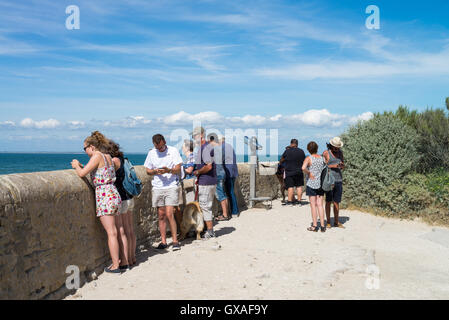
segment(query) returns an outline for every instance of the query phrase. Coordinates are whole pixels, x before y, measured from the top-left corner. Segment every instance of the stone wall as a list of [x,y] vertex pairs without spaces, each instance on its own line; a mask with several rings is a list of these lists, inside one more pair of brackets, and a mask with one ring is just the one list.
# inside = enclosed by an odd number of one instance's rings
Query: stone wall
[[[68,265],[79,266],[81,285],[92,279],[93,273],[99,274],[110,260],[108,251],[106,234],[95,214],[95,197],[90,178],[80,179],[73,170],[4,175],[0,177],[0,299],[60,299],[71,292],[64,285],[69,274],[65,272]],[[156,212],[151,207],[151,178],[146,174],[143,166],[136,166],[136,171],[143,184],[142,194],[135,199],[134,220],[138,245],[148,246],[159,238]],[[236,189],[240,211],[244,211],[247,207],[249,192],[249,165],[239,164],[240,176],[237,180]],[[274,199],[278,196],[279,190],[277,178],[273,175],[262,175],[257,177],[257,196],[269,196]],[[216,202],[214,206],[217,215],[219,206]]]

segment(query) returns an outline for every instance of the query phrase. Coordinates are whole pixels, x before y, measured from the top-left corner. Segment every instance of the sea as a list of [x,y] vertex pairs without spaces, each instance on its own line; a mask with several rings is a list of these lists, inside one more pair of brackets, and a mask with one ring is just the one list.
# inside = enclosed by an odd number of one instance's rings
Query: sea
[[[0,175],[19,173],[49,171],[71,169],[71,161],[75,159],[79,160],[82,164],[86,164],[90,158],[84,153],[0,153]],[[143,165],[146,158],[146,154],[138,153],[130,153],[125,155],[130,160],[133,165]],[[270,156],[264,155],[259,157],[259,161],[278,161],[280,157],[279,155]],[[246,155],[237,155],[237,162],[249,162],[249,156],[245,154]]]

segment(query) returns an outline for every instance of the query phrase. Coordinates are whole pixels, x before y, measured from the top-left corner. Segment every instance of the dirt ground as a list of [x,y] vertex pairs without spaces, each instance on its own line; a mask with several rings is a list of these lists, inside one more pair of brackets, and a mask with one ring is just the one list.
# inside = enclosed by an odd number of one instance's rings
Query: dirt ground
[[274,201],[272,210],[252,209],[242,212],[240,217],[218,223],[215,227],[217,238],[206,241],[189,239],[183,241],[181,250],[172,252],[171,247],[163,253],[152,248],[138,252],[138,266],[120,275],[102,273],[97,279],[86,284],[67,299],[206,299],[431,299],[449,299],[449,229],[429,226],[418,221],[403,221],[379,217],[356,211],[341,211],[340,221],[344,222],[345,229],[333,228],[324,233],[306,231],[311,221],[309,205],[297,206],[282,206],[280,201]]

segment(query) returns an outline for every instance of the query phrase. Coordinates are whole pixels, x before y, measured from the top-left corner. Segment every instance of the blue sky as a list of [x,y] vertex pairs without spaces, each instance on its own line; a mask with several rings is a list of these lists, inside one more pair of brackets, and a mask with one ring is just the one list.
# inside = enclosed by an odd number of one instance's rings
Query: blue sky
[[[295,136],[303,147],[311,139],[321,144],[359,120],[369,119],[371,113],[395,109],[401,104],[420,110],[430,107],[444,107],[444,98],[449,95],[449,1],[211,1],[92,0],[48,1],[0,1],[0,151],[81,151],[83,139],[93,130],[99,130],[118,141],[127,152],[146,152],[151,146],[151,136],[156,133],[176,136],[176,130],[191,131],[193,119],[201,119],[203,126],[225,133],[225,129],[277,129],[280,151]],[[365,27],[367,5],[377,5],[380,10],[380,30],[370,30]],[[80,30],[67,30],[65,24],[68,15],[65,11],[68,5],[77,5],[80,10]]]

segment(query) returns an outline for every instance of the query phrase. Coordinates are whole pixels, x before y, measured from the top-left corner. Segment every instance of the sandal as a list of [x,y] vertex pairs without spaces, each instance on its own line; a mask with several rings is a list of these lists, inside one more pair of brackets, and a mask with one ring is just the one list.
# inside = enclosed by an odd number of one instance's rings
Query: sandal
[[120,274],[121,272],[120,268],[115,269],[111,269],[112,266],[106,268],[104,268],[104,272],[116,274]]
[[306,229],[309,231],[315,232],[318,232],[319,228],[318,226],[315,227],[313,226],[309,227]]
[[228,217],[225,217],[222,215],[221,215],[217,217],[216,220],[217,221],[227,221],[231,218]]
[[340,228],[344,229],[346,228],[342,225],[344,224],[339,223],[338,224],[334,224],[335,229],[336,228]]

